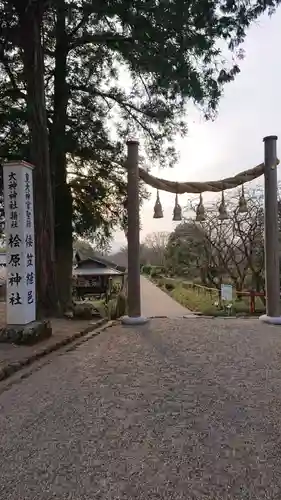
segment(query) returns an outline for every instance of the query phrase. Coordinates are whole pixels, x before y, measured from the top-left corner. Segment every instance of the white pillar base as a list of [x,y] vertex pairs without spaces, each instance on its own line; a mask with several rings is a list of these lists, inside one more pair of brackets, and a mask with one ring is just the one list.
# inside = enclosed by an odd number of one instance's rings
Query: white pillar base
[[277,325],[281,325],[281,316],[276,317],[272,317],[265,314],[259,317],[260,322],[261,321],[268,324]]
[[137,317],[123,316],[121,319],[122,324],[127,325],[141,325],[146,324],[149,320],[150,319],[142,316]]

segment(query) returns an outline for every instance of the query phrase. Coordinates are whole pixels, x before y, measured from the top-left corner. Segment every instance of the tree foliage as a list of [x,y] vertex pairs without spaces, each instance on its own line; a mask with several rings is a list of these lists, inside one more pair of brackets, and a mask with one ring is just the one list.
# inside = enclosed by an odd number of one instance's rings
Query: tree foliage
[[[251,22],[267,8],[273,9],[278,2],[231,2],[211,1],[191,2],[186,0],[162,2],[136,0],[129,3],[116,1],[68,0],[45,1],[37,0],[44,12],[42,38],[45,62],[45,87],[50,141],[60,141],[67,156],[67,164],[76,168],[86,167],[90,182],[95,181],[97,174],[102,182],[121,160],[124,152],[123,139],[131,132],[143,133],[148,146],[147,152],[154,158],[159,154],[164,162],[174,159],[174,150],[171,144],[176,133],[185,132],[184,116],[186,111],[185,105],[188,98],[200,106],[207,117],[213,116],[225,83],[233,79],[239,70],[240,46]],[[2,157],[20,156],[26,158],[30,156],[26,116],[26,91],[23,80],[23,65],[17,42],[18,10],[29,2],[22,0],[11,2],[1,0],[1,85],[2,129],[0,147]],[[63,107],[66,107],[65,122],[60,124],[62,136],[51,134]],[[99,223],[106,224],[98,207],[91,222],[95,230]],[[77,195],[81,194],[81,183],[77,183]],[[231,62],[226,55],[228,49],[232,51]],[[87,226],[78,224],[78,233]],[[101,194],[109,187],[102,184]],[[97,211],[100,221],[95,223]],[[116,185],[113,177],[111,186]],[[125,188],[121,185],[122,195]]]
[[167,244],[165,253],[167,269],[174,275],[178,274],[183,276],[186,272],[191,279],[194,275],[193,269],[197,269],[196,274],[202,269],[202,259],[206,263],[209,259],[209,247],[205,238],[205,232],[203,228],[195,224],[192,219],[188,219],[177,226],[173,232],[171,233]]
[[166,246],[169,239],[169,232],[165,231],[159,231],[161,232],[156,232],[148,234],[145,238],[141,246],[141,250],[140,257],[142,265],[149,264],[156,266],[164,266],[165,264],[166,258],[165,254],[166,250]]
[[[192,279],[199,279],[201,283],[207,286],[219,288],[224,280],[231,282],[239,292],[246,287],[251,287],[259,291],[264,289],[264,222],[263,193],[258,188],[246,192],[248,203],[248,212],[240,214],[236,203],[239,197],[239,191],[229,193],[226,197],[229,219],[219,222],[218,217],[218,202],[212,202],[206,211],[206,220],[201,223],[196,223],[194,218],[190,219],[178,226],[171,235],[166,249],[167,265],[175,274],[185,275]],[[195,208],[192,204],[187,210],[193,210],[195,215]]]

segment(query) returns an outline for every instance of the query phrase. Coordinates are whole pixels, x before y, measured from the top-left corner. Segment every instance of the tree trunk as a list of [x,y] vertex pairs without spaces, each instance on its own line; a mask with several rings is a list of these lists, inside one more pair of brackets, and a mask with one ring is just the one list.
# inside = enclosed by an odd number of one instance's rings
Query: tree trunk
[[237,295],[237,299],[238,301],[242,301],[242,295],[238,292],[242,292],[243,288],[244,280],[240,279],[241,278],[237,278],[234,280],[236,293]]
[[202,285],[207,286],[208,282],[207,284],[206,272],[204,268],[205,267],[202,267],[198,266],[200,274],[200,278]]
[[[252,288],[257,292],[265,291],[265,282],[261,272],[262,271],[258,272],[253,271],[252,274]],[[262,297],[260,297],[263,304],[264,306],[266,303],[266,299],[263,295]]]
[[66,135],[67,107],[69,95],[68,86],[66,81],[67,71],[67,60],[68,48],[65,21],[65,0],[59,0],[57,4],[56,38],[55,59],[54,92],[54,100],[53,107],[54,111],[50,137],[51,168],[52,170],[54,187],[53,191],[55,210],[55,242],[56,268],[58,284],[58,291],[60,306],[63,311],[67,310],[71,305],[72,299],[71,287],[73,254],[72,247],[72,197],[70,188],[67,183],[66,148]]
[[44,61],[41,34],[43,11],[43,6],[41,2],[32,2],[31,6],[21,10],[19,14],[19,25],[21,45],[23,53],[24,73],[27,90],[27,104],[28,124],[30,132],[30,160],[35,165],[34,174],[34,208],[36,251],[37,302],[37,313],[39,317],[50,317],[58,314],[58,303],[55,268],[54,223],[53,203],[49,155],[49,145],[44,86]]

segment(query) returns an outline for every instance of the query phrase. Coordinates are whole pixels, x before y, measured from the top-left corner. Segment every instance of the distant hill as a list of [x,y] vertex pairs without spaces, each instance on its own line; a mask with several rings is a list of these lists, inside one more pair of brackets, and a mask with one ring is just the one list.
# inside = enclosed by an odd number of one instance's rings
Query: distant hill
[[125,249],[123,249],[119,251],[110,255],[109,258],[112,261],[118,266],[126,267],[127,269],[128,263],[127,254],[127,250]]

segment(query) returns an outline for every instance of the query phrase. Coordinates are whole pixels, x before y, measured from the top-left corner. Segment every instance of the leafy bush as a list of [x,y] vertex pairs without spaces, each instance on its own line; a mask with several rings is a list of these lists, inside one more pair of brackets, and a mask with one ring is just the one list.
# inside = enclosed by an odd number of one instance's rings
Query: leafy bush
[[144,274],[149,275],[152,277],[154,277],[167,274],[167,271],[164,266],[156,266],[147,264],[142,266],[141,271]]
[[120,292],[117,297],[116,302],[116,306],[117,316],[118,318],[125,315],[127,310],[127,299],[124,293],[122,292]]
[[151,266],[150,276],[153,278],[154,277],[160,276],[164,274],[165,274],[165,268],[162,266]]
[[112,320],[117,319],[126,314],[127,306],[127,302],[125,294],[122,292],[120,292],[117,297],[109,300],[107,306],[107,312],[108,318]]
[[151,269],[150,273],[150,277],[154,278],[154,277],[158,276],[158,274],[157,269],[153,266]]
[[165,286],[166,282],[164,278],[158,278],[156,282],[155,282],[157,286],[161,288],[165,288]]
[[143,265],[141,271],[144,274],[150,275],[151,271],[151,267],[153,266],[149,265]]
[[174,290],[176,285],[172,283],[166,283],[165,286],[166,290],[170,292]]

